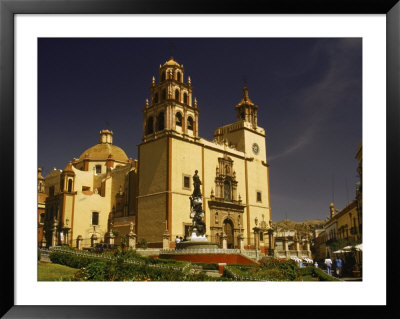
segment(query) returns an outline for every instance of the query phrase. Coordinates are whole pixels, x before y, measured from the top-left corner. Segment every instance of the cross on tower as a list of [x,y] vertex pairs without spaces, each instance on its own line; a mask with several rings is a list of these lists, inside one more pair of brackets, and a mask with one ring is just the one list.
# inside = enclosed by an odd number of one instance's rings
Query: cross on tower
[[247,80],[245,75],[243,75],[242,78],[244,86],[245,87],[247,87]]
[[168,48],[170,52],[170,56],[173,57],[175,52],[176,48],[175,44],[171,41],[170,43],[169,41]]

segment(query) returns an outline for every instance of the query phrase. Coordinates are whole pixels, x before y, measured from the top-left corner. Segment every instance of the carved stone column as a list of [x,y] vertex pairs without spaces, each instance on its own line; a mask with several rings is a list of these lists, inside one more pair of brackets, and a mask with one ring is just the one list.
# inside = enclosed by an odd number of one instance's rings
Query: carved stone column
[[273,229],[269,229],[268,231],[269,245],[269,256],[273,256],[274,254],[274,244]]
[[308,238],[306,240],[306,250],[309,251],[310,251],[310,242]]
[[47,246],[46,233],[46,232],[47,231],[43,230],[43,234],[41,243],[41,247],[45,248]]
[[137,236],[134,232],[130,232],[128,235],[128,245],[129,249],[136,249],[136,240]]
[[242,250],[244,250],[244,238],[243,234],[240,233],[238,236],[239,249]]
[[227,234],[226,236],[225,231],[222,236],[222,249],[227,249]]
[[95,247],[97,243],[98,238],[96,234],[94,232],[91,237],[91,247]]
[[285,236],[283,239],[284,246],[284,250],[287,251],[289,250],[288,245],[288,240]]
[[170,235],[168,231],[169,230],[165,230],[163,234],[163,249],[169,249]]
[[299,239],[297,238],[295,238],[296,250],[297,251],[299,251],[300,250]]
[[255,248],[257,251],[260,247],[260,228],[256,227],[253,228],[254,234],[254,240]]
[[52,237],[51,246],[53,246],[53,247],[57,245],[57,234],[56,229],[54,226],[52,233]]
[[77,238],[77,242],[76,245],[77,243],[77,248],[78,250],[82,250],[82,243],[83,239],[81,235],[80,234]]
[[106,236],[106,240],[107,244],[111,245],[112,247],[114,244],[115,237],[114,235],[111,230],[110,232],[108,232]]

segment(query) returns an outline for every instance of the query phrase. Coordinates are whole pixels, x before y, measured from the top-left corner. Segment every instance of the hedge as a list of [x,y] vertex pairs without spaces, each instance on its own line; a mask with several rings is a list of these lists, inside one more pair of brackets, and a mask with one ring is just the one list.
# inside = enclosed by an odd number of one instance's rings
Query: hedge
[[301,276],[300,269],[295,262],[290,260],[286,261],[276,260],[269,260],[259,266],[239,265],[229,265],[224,268],[224,276],[233,280],[244,281],[289,281],[300,280]]
[[50,260],[55,263],[68,266],[74,268],[81,268],[86,267],[91,263],[100,261],[104,262],[119,261],[131,264],[144,265],[154,268],[164,268],[170,271],[174,270],[187,272],[190,268],[191,264],[189,262],[166,260],[153,258],[143,257],[137,254],[133,251],[118,252],[113,254],[101,254],[64,250],[56,249],[58,250],[52,250],[50,254]]
[[308,266],[300,269],[301,276],[306,277],[304,276],[309,276],[316,277],[321,281],[338,281],[340,280],[327,274],[322,270],[318,268],[312,266]]

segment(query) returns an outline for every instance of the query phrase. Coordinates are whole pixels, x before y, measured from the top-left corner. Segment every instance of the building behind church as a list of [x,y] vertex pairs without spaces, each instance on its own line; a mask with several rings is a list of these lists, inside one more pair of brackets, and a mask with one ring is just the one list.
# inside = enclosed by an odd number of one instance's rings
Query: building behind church
[[236,122],[215,129],[213,142],[199,137],[199,106],[193,94],[190,76],[185,82],[184,67],[171,58],[159,68],[159,82],[154,77],[150,90],[150,99],[146,101],[143,111],[143,132],[142,141],[138,146],[138,160],[129,159],[124,151],[113,143],[114,133],[108,130],[101,130],[99,143],[85,150],[78,159],[74,159],[62,170],[54,169],[45,178],[38,175],[39,193],[44,193],[40,208],[45,210],[44,216],[40,214],[43,236],[40,245],[52,246],[64,244],[81,248],[89,247],[98,242],[107,242],[112,238],[118,245],[130,229],[132,223],[138,240],[145,239],[150,247],[162,247],[166,233],[173,248],[175,236],[187,237],[191,223],[189,198],[193,191],[192,176],[197,169],[200,177],[207,236],[210,241],[220,243],[222,237],[226,238],[228,248],[239,248],[239,237],[244,237],[245,248],[258,248],[263,253],[272,253],[272,237],[269,183],[269,168],[266,155],[265,130],[257,125],[257,105],[252,102],[247,88],[243,88],[243,97],[232,110],[236,115]]

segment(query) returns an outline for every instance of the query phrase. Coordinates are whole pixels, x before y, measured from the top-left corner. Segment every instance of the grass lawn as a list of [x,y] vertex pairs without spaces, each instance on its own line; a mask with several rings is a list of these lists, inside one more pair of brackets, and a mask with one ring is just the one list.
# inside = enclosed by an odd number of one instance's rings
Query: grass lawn
[[62,276],[63,278],[72,277],[78,270],[79,269],[72,268],[62,265],[43,262],[38,262],[38,281],[58,281]]

